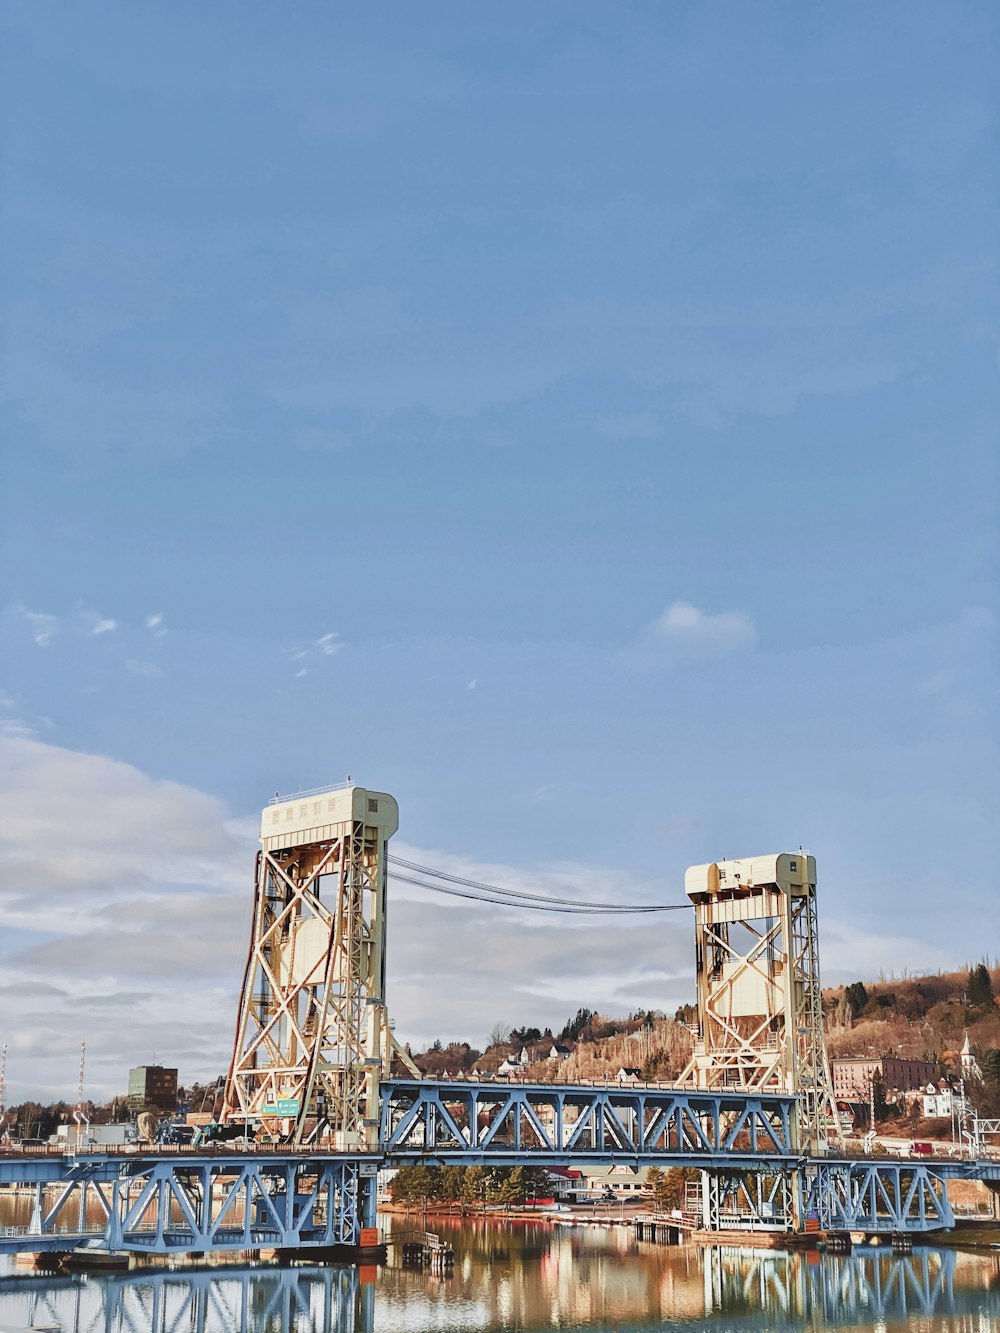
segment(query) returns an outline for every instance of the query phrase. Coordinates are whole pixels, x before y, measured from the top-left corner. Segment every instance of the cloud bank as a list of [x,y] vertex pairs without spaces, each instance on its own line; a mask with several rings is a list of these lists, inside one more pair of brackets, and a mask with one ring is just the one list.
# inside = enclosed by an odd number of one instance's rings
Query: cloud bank
[[[8,1044],[7,1100],[74,1098],[80,1039],[88,1041],[87,1094],[97,1099],[125,1091],[129,1066],[155,1060],[179,1067],[182,1082],[213,1078],[228,1065],[249,928],[257,831],[256,814],[234,821],[217,798],[178,783],[154,779],[127,763],[16,736],[0,738],[0,1040]],[[484,905],[436,895],[390,880],[388,1000],[399,1038],[423,1047],[437,1037],[481,1044],[496,1022],[558,1027],[582,1005],[617,1015],[649,1007],[671,1012],[694,995],[691,917],[684,911],[648,918],[561,917]],[[395,854],[471,880],[597,902],[655,902],[678,896],[614,869],[565,861],[529,870],[394,842]],[[937,947],[906,937],[881,938],[824,918],[822,954],[828,981],[899,967],[937,967],[950,961]]]

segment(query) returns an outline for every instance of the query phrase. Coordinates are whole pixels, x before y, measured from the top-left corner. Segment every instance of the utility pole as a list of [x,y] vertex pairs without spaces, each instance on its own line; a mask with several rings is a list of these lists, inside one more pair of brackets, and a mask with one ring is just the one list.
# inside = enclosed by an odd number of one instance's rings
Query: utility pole
[[6,1138],[5,1124],[6,1120],[5,1093],[5,1074],[7,1051],[7,1044],[5,1042],[0,1051],[0,1142]]

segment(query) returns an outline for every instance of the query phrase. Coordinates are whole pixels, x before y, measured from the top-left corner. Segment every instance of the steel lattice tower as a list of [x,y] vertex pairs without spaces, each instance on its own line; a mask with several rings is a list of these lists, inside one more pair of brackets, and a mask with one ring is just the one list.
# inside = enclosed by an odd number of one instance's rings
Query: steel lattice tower
[[398,826],[398,808],[393,796],[350,785],[276,798],[262,813],[251,938],[223,1113],[226,1123],[259,1123],[274,1136],[298,1142],[330,1136],[337,1148],[354,1149],[372,1146],[377,1138],[380,1075],[388,1066],[392,1041],[385,1008],[385,954],[387,842]]
[[798,1147],[820,1154],[826,1151],[829,1130],[842,1140],[825,1044],[818,953],[815,858],[803,852],[740,859],[690,867],[685,874],[685,891],[694,903],[698,1024],[695,1051],[680,1081],[698,1088],[792,1093],[802,1097]]

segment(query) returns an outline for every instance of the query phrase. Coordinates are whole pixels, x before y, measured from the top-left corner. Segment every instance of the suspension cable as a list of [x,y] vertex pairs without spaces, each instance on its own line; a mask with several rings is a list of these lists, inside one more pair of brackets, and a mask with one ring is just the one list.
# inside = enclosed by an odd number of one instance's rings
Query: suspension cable
[[[470,900],[529,910],[558,912],[568,914],[645,914],[689,909],[691,904],[631,904],[607,903],[565,898],[510,889],[455,875],[390,855],[390,873],[393,879],[430,891]],[[448,887],[404,874],[395,867],[399,867],[460,887]]]

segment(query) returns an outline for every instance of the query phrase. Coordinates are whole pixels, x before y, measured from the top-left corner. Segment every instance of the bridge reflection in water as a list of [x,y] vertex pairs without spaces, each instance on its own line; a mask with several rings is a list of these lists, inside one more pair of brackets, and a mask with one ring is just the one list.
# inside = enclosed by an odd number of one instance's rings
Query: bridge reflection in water
[[[264,1267],[173,1272],[151,1269],[86,1278],[30,1276],[0,1279],[0,1325],[59,1329],[65,1333],[259,1333],[280,1328],[285,1333],[370,1333],[377,1328],[378,1286],[353,1267]],[[914,1327],[930,1316],[970,1315],[992,1328],[1000,1318],[1000,1260],[991,1256],[957,1256],[954,1251],[919,1247],[912,1255],[896,1255],[884,1248],[859,1247],[847,1255],[807,1254],[715,1247],[703,1251],[704,1315],[697,1328],[733,1327],[734,1317],[741,1329],[806,1326],[871,1326],[883,1322]],[[651,1328],[639,1309],[618,1328]],[[412,1274],[417,1314],[425,1277]],[[690,1306],[683,1321],[691,1328]]]
[[1000,1316],[1000,1290],[956,1284],[957,1252],[944,1249],[918,1248],[910,1255],[896,1255],[884,1247],[857,1247],[848,1255],[788,1253],[715,1247],[705,1252],[705,1284],[706,1314],[742,1315],[741,1326],[765,1326],[775,1318],[825,1325],[903,1322],[915,1316],[988,1313],[992,1319]]
[[359,1333],[374,1326],[374,1284],[360,1281],[356,1267],[257,1267],[229,1270],[210,1268],[180,1273],[152,1269],[96,1277],[53,1279],[31,1277],[0,1282],[0,1326],[52,1328],[65,1333],[229,1333],[258,1333],[278,1329],[292,1333]]

